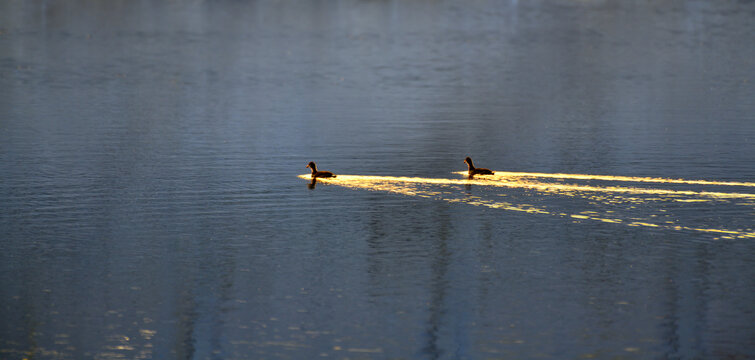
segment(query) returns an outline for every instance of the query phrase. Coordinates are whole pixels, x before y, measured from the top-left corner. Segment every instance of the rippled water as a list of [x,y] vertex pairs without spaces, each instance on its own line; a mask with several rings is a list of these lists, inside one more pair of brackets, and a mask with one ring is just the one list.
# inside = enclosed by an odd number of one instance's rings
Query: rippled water
[[[0,358],[84,359],[135,358],[257,359],[262,358],[455,359],[502,358],[755,358],[755,142],[755,40],[755,5],[751,2],[472,1],[463,3],[428,1],[241,2],[27,1],[0,1]],[[306,175],[309,160],[341,176],[312,184]],[[465,155],[497,174],[466,179]]]

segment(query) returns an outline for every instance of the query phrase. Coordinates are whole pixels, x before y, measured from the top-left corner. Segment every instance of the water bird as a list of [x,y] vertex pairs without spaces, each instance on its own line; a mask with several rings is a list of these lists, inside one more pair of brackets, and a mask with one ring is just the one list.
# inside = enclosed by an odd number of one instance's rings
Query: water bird
[[472,160],[470,157],[466,157],[464,161],[468,166],[468,174],[471,178],[474,175],[491,175],[495,172],[491,170],[486,168],[476,168],[473,164]]
[[318,171],[315,163],[313,162],[309,162],[309,163],[306,167],[306,168],[310,168],[312,171],[311,177],[314,179],[315,178],[327,178],[336,177],[336,175],[331,172],[327,171]]

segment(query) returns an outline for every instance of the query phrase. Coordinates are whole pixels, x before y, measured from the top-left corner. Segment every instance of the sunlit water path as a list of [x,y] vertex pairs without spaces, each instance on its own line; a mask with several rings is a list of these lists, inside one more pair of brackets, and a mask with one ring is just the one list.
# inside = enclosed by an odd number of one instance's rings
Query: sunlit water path
[[[752,186],[753,183],[615,176],[574,174],[517,173],[496,171],[495,175],[466,178],[466,172],[456,172],[463,178],[434,178],[358,175],[339,175],[335,178],[311,180],[309,175],[299,175],[300,179],[310,179],[310,188],[315,188],[318,182],[347,188],[386,192],[504,210],[563,217],[577,222],[585,220],[679,231],[690,231],[710,233],[717,239],[755,238],[755,232],[752,228],[730,227],[725,224],[701,224],[689,217],[688,210],[714,212],[721,206],[739,206],[749,213],[755,208],[755,193],[711,191],[696,189],[663,189],[655,187],[621,186],[621,182],[649,183],[670,185],[721,186],[739,188]],[[549,179],[568,179],[574,181],[600,180],[612,182],[607,184],[589,184],[548,182]],[[472,194],[471,189],[474,185],[495,190]],[[574,213],[571,209],[590,209]],[[556,200],[570,200],[565,202]]]
[[[676,184],[716,185],[725,186],[734,186],[755,187],[755,182],[712,181],[706,180],[695,180],[681,179],[646,177],[619,176],[609,175],[572,174],[554,173],[518,172],[512,172],[496,171],[494,177],[490,177],[496,179],[514,177],[552,178],[559,179],[601,180],[606,181],[635,182],[648,182],[653,183]],[[466,172],[455,172],[458,174],[466,174]]]

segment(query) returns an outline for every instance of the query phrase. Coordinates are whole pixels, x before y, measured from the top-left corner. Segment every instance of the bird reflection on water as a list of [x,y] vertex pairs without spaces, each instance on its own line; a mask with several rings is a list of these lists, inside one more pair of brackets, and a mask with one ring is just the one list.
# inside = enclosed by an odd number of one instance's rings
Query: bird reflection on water
[[[431,178],[352,175],[340,175],[336,178],[321,179],[323,183],[349,188],[386,192],[504,210],[562,217],[576,222],[587,221],[621,224],[634,227],[645,227],[670,230],[712,233],[721,238],[755,238],[755,231],[751,229],[729,229],[713,226],[690,225],[693,221],[682,215],[689,203],[709,207],[715,212],[717,206],[729,205],[751,209],[755,208],[755,194],[746,192],[709,191],[698,187],[711,186],[745,188],[755,186],[755,183],[614,176],[577,174],[556,174],[499,172],[482,178]],[[471,195],[472,184],[493,190],[483,197]],[[555,179],[568,179],[577,183],[551,182]],[[562,201],[557,204],[547,203],[554,199],[569,200],[565,205]],[[657,189],[654,184],[663,184],[675,188]],[[520,201],[549,204],[537,206]],[[496,192],[494,188],[507,188],[505,192]],[[632,186],[621,185],[622,182],[631,182]],[[505,197],[512,201],[502,201],[500,197]],[[310,175],[299,175],[306,180]],[[575,208],[585,210],[574,213]],[[314,189],[314,183],[309,184],[310,189]],[[467,175],[467,171],[456,174]],[[462,185],[466,191],[459,191]]]

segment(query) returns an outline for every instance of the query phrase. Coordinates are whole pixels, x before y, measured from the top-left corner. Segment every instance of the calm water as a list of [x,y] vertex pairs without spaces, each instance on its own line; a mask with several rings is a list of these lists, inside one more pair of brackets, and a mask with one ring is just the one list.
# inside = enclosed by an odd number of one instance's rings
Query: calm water
[[[0,1],[0,359],[316,359],[725,358],[755,358],[755,3],[748,1],[465,1],[276,1]],[[301,177],[309,160],[342,176],[312,185]],[[497,176],[464,181],[466,155],[497,172]],[[646,181],[637,177],[705,180],[714,183]],[[574,174],[624,176],[602,178]]]

